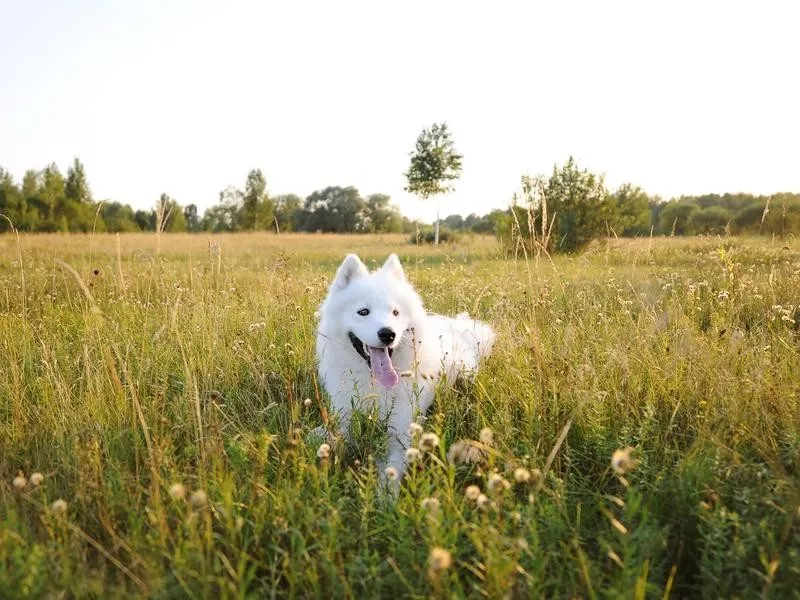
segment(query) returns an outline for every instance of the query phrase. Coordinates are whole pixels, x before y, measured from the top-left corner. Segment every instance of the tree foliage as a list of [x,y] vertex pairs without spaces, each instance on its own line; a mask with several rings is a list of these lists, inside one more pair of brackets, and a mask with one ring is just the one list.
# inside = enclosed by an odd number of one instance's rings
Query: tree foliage
[[[382,193],[363,197],[355,187],[328,186],[303,198],[293,194],[269,197],[266,180],[259,168],[250,170],[241,189],[230,185],[219,193],[219,202],[207,208],[201,217],[195,203],[183,206],[165,193],[148,209],[136,209],[112,200],[95,201],[83,163],[76,157],[64,177],[55,162],[39,170],[28,169],[18,184],[10,172],[0,167],[0,211],[22,232],[155,231],[161,210],[166,232],[185,231],[232,232],[246,230],[355,233],[380,232],[416,233],[418,228]],[[495,209],[486,214],[450,215],[442,219],[448,231],[496,235],[511,247],[520,239],[530,239],[532,229],[542,232],[543,201],[547,201],[548,223],[556,215],[548,251],[575,251],[595,237],[657,235],[692,235],[757,234],[775,236],[800,234],[800,194],[779,193],[768,196],[745,194],[710,194],[678,197],[665,202],[628,182],[610,194],[605,188],[602,176],[580,169],[572,158],[562,167],[555,165],[551,176],[523,177],[523,187],[537,181],[536,199],[504,210]],[[6,219],[0,219],[0,232],[10,229]],[[423,228],[421,238],[427,239],[427,230]]]
[[[463,156],[456,152],[452,138],[447,123],[435,123],[429,128],[424,128],[417,138],[414,151],[410,155],[410,165],[405,175],[407,182],[405,190],[416,195],[424,200],[451,192],[454,188],[453,182],[461,176]],[[438,244],[439,234],[439,211],[437,203],[437,218],[435,224],[435,244]]]

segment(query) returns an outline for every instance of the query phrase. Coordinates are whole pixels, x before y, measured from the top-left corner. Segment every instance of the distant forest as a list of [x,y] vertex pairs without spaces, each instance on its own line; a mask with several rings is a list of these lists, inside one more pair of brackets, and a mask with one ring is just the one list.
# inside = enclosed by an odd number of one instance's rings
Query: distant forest
[[[259,168],[249,171],[242,189],[230,186],[219,193],[219,201],[200,215],[195,204],[183,204],[163,193],[150,210],[134,210],[130,205],[108,200],[94,200],[84,166],[77,157],[64,176],[54,162],[41,170],[28,170],[18,184],[9,172],[0,167],[0,210],[20,232],[118,232],[151,231],[182,232],[291,231],[349,233],[392,232],[414,232],[417,224],[403,216],[387,194],[374,194],[363,197],[355,187],[332,186],[314,192],[305,198],[292,194],[271,196],[267,191],[266,179]],[[579,170],[572,159],[561,169],[555,168],[550,179],[540,178],[539,200],[546,197],[557,233],[566,237],[573,231],[585,230],[590,219],[598,223],[589,237],[610,234],[621,236],[712,234],[724,233],[773,235],[800,233],[800,194],[784,193],[762,196],[742,193],[676,197],[665,202],[628,183],[613,192],[606,191],[601,177]],[[456,232],[503,235],[511,222],[522,223],[532,211],[519,203],[505,210],[496,209],[483,215],[451,215],[441,220],[445,233]],[[585,240],[579,234],[568,248],[578,248]],[[6,219],[0,219],[0,232],[11,229]],[[523,187],[532,185],[529,178],[523,178]]]

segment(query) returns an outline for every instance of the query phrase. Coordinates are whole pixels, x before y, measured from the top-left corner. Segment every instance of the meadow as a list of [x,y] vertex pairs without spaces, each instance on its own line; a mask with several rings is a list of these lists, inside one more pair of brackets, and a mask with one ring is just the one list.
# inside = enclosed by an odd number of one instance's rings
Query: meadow
[[[410,246],[404,236],[218,234],[121,235],[5,235],[0,238],[0,598],[504,597],[509,598],[800,598],[800,242],[726,237],[606,240],[573,257],[511,257],[491,238],[471,237],[438,248]],[[440,389],[424,429],[437,435],[439,444],[423,453],[394,498],[381,493],[372,460],[384,441],[374,415],[362,415],[353,440],[338,440],[326,459],[308,434],[326,418],[326,398],[317,381],[314,354],[315,312],[340,261],[350,251],[376,267],[394,250],[431,311],[466,312],[492,323],[500,337],[477,379]],[[450,463],[454,445],[478,460]]]

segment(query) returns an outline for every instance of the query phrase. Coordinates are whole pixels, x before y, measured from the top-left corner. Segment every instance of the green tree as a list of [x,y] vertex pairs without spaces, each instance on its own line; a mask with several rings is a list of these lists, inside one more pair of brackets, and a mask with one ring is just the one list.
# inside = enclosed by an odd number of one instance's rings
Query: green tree
[[66,217],[69,231],[88,231],[92,228],[94,213],[91,194],[84,167],[80,160],[76,157],[68,171],[65,185],[63,206],[59,207],[60,217]]
[[156,215],[156,230],[160,227],[161,231],[166,232],[183,232],[187,231],[187,222],[181,206],[173,199],[166,194],[162,193],[156,205],[155,213]]
[[698,205],[690,200],[682,199],[668,201],[659,212],[659,232],[666,235],[690,235],[694,232],[691,227],[692,217],[695,212],[699,210]]
[[183,211],[187,226],[187,230],[191,232],[196,232],[202,230],[202,222],[198,213],[197,206],[194,204],[188,204]]
[[79,204],[87,204],[91,203],[92,199],[91,193],[85,172],[85,168],[79,158],[75,157],[72,166],[69,168],[65,185],[65,195],[67,199]]
[[56,164],[52,163],[43,170],[40,179],[40,185],[38,191],[38,198],[44,218],[39,230],[48,231],[68,231],[68,221],[63,211],[65,200],[65,181]]
[[269,200],[266,190],[266,180],[260,169],[252,169],[248,174],[245,186],[245,190],[242,196],[241,210],[239,214],[240,228],[246,230],[257,230],[271,227],[274,214],[274,204]]
[[[0,214],[5,215],[13,224],[16,229],[24,229],[26,218],[26,205],[21,191],[14,181],[10,173],[2,168],[0,168]],[[11,226],[6,219],[0,218],[0,232],[9,231]]]
[[151,231],[155,230],[155,225],[156,219],[154,210],[136,210],[134,214],[134,221],[136,224],[138,229],[142,231]]
[[613,195],[616,211],[615,226],[618,235],[627,236],[646,235],[650,233],[651,221],[651,215],[650,198],[642,189],[629,183],[624,183]]
[[390,196],[383,194],[373,194],[368,196],[365,202],[364,217],[367,230],[374,232],[398,232],[402,230],[402,222],[400,212],[398,208],[390,203],[391,199]]
[[416,140],[415,150],[410,153],[410,166],[405,175],[407,182],[405,190],[416,195],[423,200],[427,200],[433,197],[437,199],[437,204],[434,243],[438,246],[439,238],[439,206],[438,197],[453,190],[453,182],[461,176],[463,156],[456,152],[447,123],[435,123],[429,128],[424,128]]
[[554,233],[550,238],[550,245],[554,244],[557,250],[571,252],[579,249],[595,238],[606,234],[609,226],[613,224],[614,214],[614,202],[605,189],[603,177],[578,168],[574,158],[570,156],[566,164],[560,168],[554,166],[553,173],[546,186],[546,196],[549,215],[555,215]]
[[465,221],[463,217],[459,214],[451,214],[444,219],[443,222],[446,227],[452,230],[459,230],[464,229],[465,225]]
[[365,204],[357,189],[351,186],[344,188],[337,186],[331,186],[321,190],[315,191],[306,198],[304,205],[304,230],[340,233],[349,233],[362,231],[366,230],[365,215]]
[[702,208],[694,212],[691,217],[690,228],[694,234],[723,234],[731,221],[732,217],[729,211],[721,206],[714,206],[712,205],[705,208]]
[[219,200],[217,204],[207,209],[204,214],[203,221],[203,229],[207,231],[212,231],[216,232],[225,231],[238,231],[240,227],[243,193],[238,189],[233,186],[228,186],[219,193]]
[[276,197],[274,201],[274,212],[279,232],[297,231],[301,225],[298,221],[298,213],[301,212],[303,200],[295,194],[287,194]]
[[120,232],[129,232],[136,231],[139,227],[135,219],[134,211],[129,205],[116,202],[109,202],[103,204],[101,211],[101,216],[105,227],[105,231],[113,233]]

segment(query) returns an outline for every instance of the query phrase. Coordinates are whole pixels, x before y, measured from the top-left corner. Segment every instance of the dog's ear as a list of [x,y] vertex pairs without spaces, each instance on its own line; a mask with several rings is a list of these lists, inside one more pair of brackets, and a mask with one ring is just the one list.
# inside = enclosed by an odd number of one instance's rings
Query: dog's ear
[[397,255],[392,253],[383,265],[381,270],[397,278],[402,281],[406,281],[406,280],[403,268]]
[[333,288],[337,290],[341,290],[347,287],[352,280],[369,274],[368,270],[356,254],[348,254],[338,269],[333,284]]

